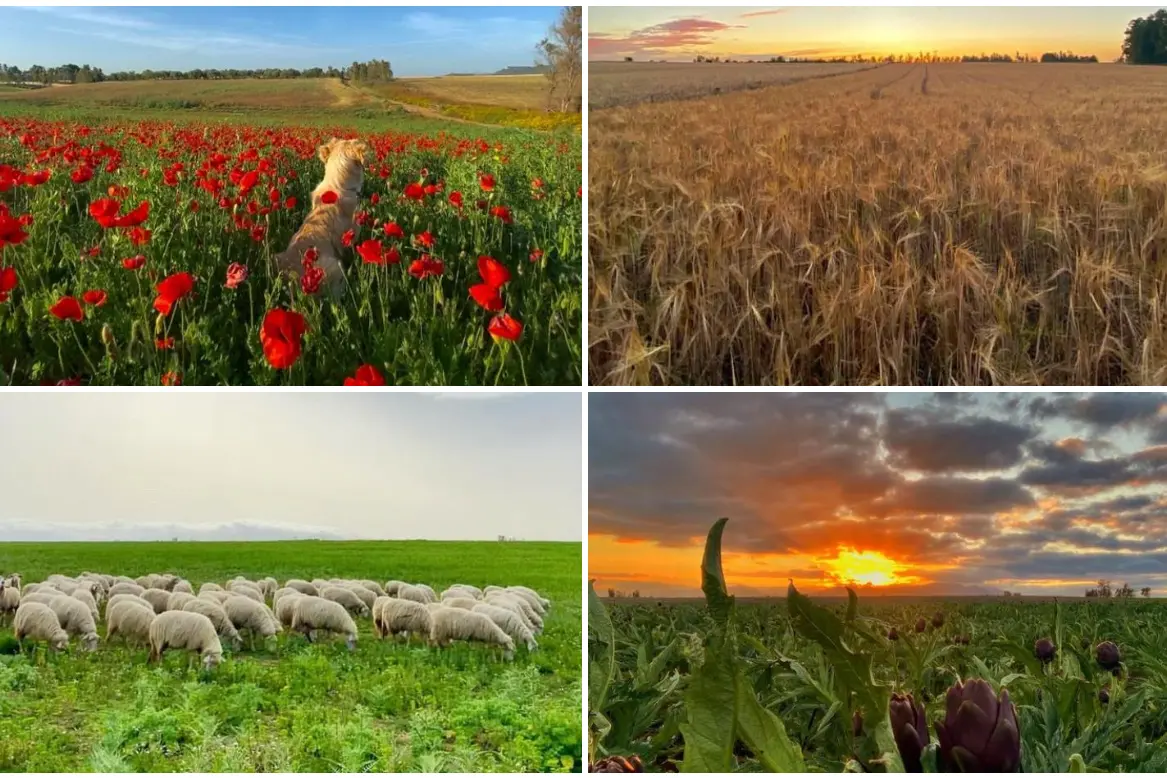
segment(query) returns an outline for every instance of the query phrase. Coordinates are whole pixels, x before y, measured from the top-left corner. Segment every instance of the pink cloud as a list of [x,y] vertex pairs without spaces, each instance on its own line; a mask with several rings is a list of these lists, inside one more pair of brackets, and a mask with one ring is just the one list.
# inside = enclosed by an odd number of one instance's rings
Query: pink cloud
[[600,33],[590,33],[589,38],[589,57],[611,55],[653,54],[666,53],[680,48],[706,45],[713,42],[717,33],[730,29],[743,27],[712,20],[693,18],[687,18],[669,21],[634,31],[623,37]]
[[776,9],[772,10],[768,10],[744,13],[739,15],[739,18],[752,18],[769,16],[782,14],[787,12],[788,9]]

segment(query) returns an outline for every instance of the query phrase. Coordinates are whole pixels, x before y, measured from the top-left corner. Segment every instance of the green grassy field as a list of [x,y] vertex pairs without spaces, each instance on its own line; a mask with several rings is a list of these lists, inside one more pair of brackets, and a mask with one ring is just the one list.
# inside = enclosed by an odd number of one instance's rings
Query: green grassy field
[[346,651],[343,640],[309,643],[285,632],[271,648],[232,652],[226,644],[224,662],[211,672],[190,668],[187,655],[169,651],[160,666],[148,667],[146,648],[128,648],[118,639],[90,654],[71,646],[64,654],[0,655],[0,771],[330,772],[335,771],[516,772],[581,770],[581,543],[329,542],[301,541],[250,543],[11,543],[0,546],[0,571],[22,573],[26,584],[55,572],[74,575],[86,570],[133,576],[168,570],[198,584],[211,580],[223,583],[233,576],[289,578],[340,577],[426,582],[439,591],[454,582],[528,585],[553,601],[536,653],[519,648],[512,663],[482,645],[458,644],[443,650],[376,640],[369,618],[358,620],[360,636],[355,653]]

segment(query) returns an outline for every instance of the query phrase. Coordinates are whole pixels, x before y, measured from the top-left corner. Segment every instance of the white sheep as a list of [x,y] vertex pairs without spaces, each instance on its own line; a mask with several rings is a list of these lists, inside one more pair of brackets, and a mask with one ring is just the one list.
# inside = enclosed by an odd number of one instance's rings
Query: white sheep
[[6,579],[0,579],[0,617],[8,618],[14,616],[21,602],[21,589],[15,582],[12,576]]
[[299,599],[309,595],[304,595],[293,589],[287,589],[284,594],[278,597],[274,597],[273,610],[278,620],[282,626],[290,628],[292,623],[295,602]]
[[94,620],[98,620],[99,616],[99,611],[96,599],[90,591],[83,587],[78,587],[73,592],[71,596],[75,599],[83,603],[89,610]]
[[280,588],[276,579],[269,576],[262,579],[258,582],[259,586],[265,597],[271,597],[276,590]]
[[157,615],[150,627],[149,632],[151,651],[149,659],[151,663],[159,661],[167,648],[176,648],[194,651],[202,654],[204,666],[209,669],[219,664],[222,659],[222,647],[214,626],[209,618],[199,613],[183,611],[171,611]]
[[183,610],[186,603],[198,599],[193,593],[178,591],[176,587],[176,590],[170,593],[165,610],[170,611],[179,610]]
[[429,598],[430,603],[439,601],[439,597],[433,588],[426,584],[422,583],[418,583],[413,585],[424,591]]
[[441,604],[447,607],[458,608],[466,610],[471,610],[480,602],[472,598],[466,597],[451,597],[442,600]]
[[142,607],[132,602],[124,600],[110,605],[106,610],[107,642],[116,634],[122,635],[127,641],[131,639],[145,643],[149,643],[149,629],[156,617],[151,607]]
[[156,615],[166,611],[171,592],[160,588],[149,588],[142,592],[139,596],[153,607]]
[[384,585],[384,591],[387,596],[394,597],[398,596],[399,587],[406,585],[403,581],[391,580]]
[[545,616],[550,604],[550,600],[545,599],[535,591],[523,586],[512,586],[507,588],[507,592],[514,595],[518,595],[528,602],[539,616]]
[[369,590],[376,596],[384,596],[386,593],[383,587],[378,582],[367,579],[363,579],[352,582]]
[[536,651],[537,645],[533,633],[520,616],[512,610],[484,603],[476,603],[471,610],[485,615],[516,641],[526,644],[528,651]]
[[430,597],[428,593],[420,587],[409,584],[403,584],[396,589],[396,598],[409,600],[424,604],[436,601],[436,597]]
[[260,603],[265,603],[265,598],[263,592],[253,583],[241,581],[233,581],[228,583],[227,587],[227,591],[236,595],[241,595]]
[[184,579],[179,579],[174,585],[172,589],[172,593],[184,593],[194,595],[194,590],[192,584],[188,581]]
[[362,601],[366,607],[366,612],[362,615],[368,615],[376,599],[379,595],[375,593],[367,587],[359,583],[353,582],[345,582],[339,585],[350,591]]
[[516,595],[494,593],[487,596],[485,602],[491,604],[511,609],[520,614],[531,629],[537,634],[542,632],[543,624],[542,620],[527,601]]
[[228,597],[223,603],[223,608],[231,622],[240,632],[246,631],[250,633],[251,639],[251,647],[254,648],[254,641],[256,636],[266,639],[275,636],[278,632],[282,631],[282,627],[271,611],[262,603],[245,596],[235,595]]
[[32,602],[27,602],[20,605],[16,611],[14,622],[14,635],[19,642],[27,638],[46,641],[56,650],[62,650],[68,644],[68,633],[62,628],[56,615],[48,605]]
[[221,604],[231,597],[233,593],[223,590],[208,590],[199,594],[198,598]]
[[340,586],[328,586],[320,590],[319,597],[338,603],[353,615],[368,616],[370,608],[350,589]]
[[107,614],[112,606],[120,602],[129,602],[140,608],[148,610],[153,613],[153,608],[150,603],[135,595],[129,594],[118,594],[110,597],[106,604],[105,609]]
[[429,608],[425,605],[409,600],[385,596],[376,598],[373,610],[375,632],[379,638],[393,637],[400,633],[405,635],[407,641],[411,633],[428,636],[431,630],[432,624]]
[[78,636],[85,650],[92,651],[97,648],[98,640],[95,620],[85,604],[67,595],[60,595],[48,603],[48,607],[56,614],[59,624],[68,634]]
[[495,622],[482,613],[455,608],[441,607],[431,612],[432,625],[430,635],[430,645],[445,646],[454,640],[472,640],[503,647],[505,659],[513,659],[514,641]]
[[464,584],[455,584],[442,592],[439,598],[443,601],[455,598],[468,598],[476,600],[482,600],[482,591]]
[[205,592],[215,591],[218,592],[224,591],[223,587],[216,583],[212,582],[204,582],[199,589],[198,594],[201,595]]
[[291,588],[296,590],[303,594],[314,596],[318,596],[318,589],[310,583],[300,579],[290,579],[284,583],[284,588]]
[[223,607],[217,603],[207,599],[195,598],[184,603],[180,610],[188,612],[198,613],[210,619],[220,637],[230,640],[236,649],[242,648],[242,638]]
[[346,643],[350,651],[355,649],[357,637],[357,629],[349,613],[338,603],[318,597],[304,596],[295,601],[292,622],[292,629],[303,633],[310,642],[314,642],[318,629],[346,635]]
[[147,589],[133,582],[117,582],[109,590],[108,595],[112,597],[118,594],[131,594],[137,596]]
[[30,602],[47,605],[56,597],[66,596],[58,590],[47,587],[42,587],[36,591],[29,593],[22,594],[21,602]]

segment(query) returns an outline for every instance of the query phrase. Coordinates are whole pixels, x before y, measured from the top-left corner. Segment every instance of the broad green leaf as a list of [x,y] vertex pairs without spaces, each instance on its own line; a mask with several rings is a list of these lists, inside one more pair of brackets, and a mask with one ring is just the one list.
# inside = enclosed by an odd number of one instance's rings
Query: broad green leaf
[[656,655],[646,669],[639,672],[636,687],[638,691],[652,687],[658,683],[665,668],[671,660],[680,640],[679,636],[674,638],[668,645]]
[[804,772],[805,768],[801,751],[788,737],[784,726],[775,714],[761,705],[744,679],[739,675],[737,685],[737,730],[742,740],[752,750],[766,772]]
[[1069,759],[1067,770],[1070,773],[1085,773],[1087,770],[1084,760],[1080,754],[1073,754]]
[[733,766],[732,749],[735,741],[736,719],[736,678],[734,657],[722,646],[706,651],[705,662],[691,678],[689,687],[684,696],[688,721],[679,727],[686,743],[681,767],[683,772],[714,773],[728,773]]
[[588,644],[589,671],[588,678],[589,710],[600,711],[604,710],[609,687],[616,671],[615,642],[614,629],[608,612],[594,590],[594,580],[589,585],[588,624]]
[[721,548],[722,534],[728,518],[720,518],[712,526],[708,534],[701,568],[702,574],[702,587],[710,612],[718,624],[724,626],[728,620],[734,599],[728,595],[723,574],[721,560]]

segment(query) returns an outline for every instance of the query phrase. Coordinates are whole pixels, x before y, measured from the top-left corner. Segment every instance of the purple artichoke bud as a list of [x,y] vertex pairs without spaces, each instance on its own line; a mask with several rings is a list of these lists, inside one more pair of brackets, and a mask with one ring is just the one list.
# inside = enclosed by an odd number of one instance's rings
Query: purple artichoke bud
[[1021,746],[1016,710],[1004,688],[996,697],[990,685],[982,679],[973,679],[964,684],[958,683],[949,688],[946,698],[946,712],[944,720],[936,724],[939,746],[938,762],[942,772],[1015,772],[1020,768]]
[[897,693],[892,695],[889,707],[889,715],[895,742],[907,772],[919,773],[923,771],[921,760],[922,751],[928,746],[929,738],[924,708],[922,704],[914,700],[911,694],[903,695]]
[[897,629],[893,627],[889,629],[887,634],[887,638],[892,641],[896,641],[899,637]]
[[915,627],[915,631],[918,633],[923,633],[925,630],[927,625],[925,619],[921,618],[917,621]]
[[1096,645],[1096,659],[1099,665],[1105,669],[1112,671],[1118,668],[1121,661],[1121,654],[1117,645],[1110,641],[1106,641]]
[[937,612],[932,618],[931,622],[933,627],[939,629],[944,625],[945,621],[945,615],[941,612]]
[[1108,705],[1110,698],[1109,692],[1107,688],[1103,688],[1099,690],[1098,695],[1099,701],[1104,705]]
[[1036,657],[1044,664],[1051,662],[1054,658],[1057,649],[1051,640],[1042,638],[1036,641],[1034,651]]

